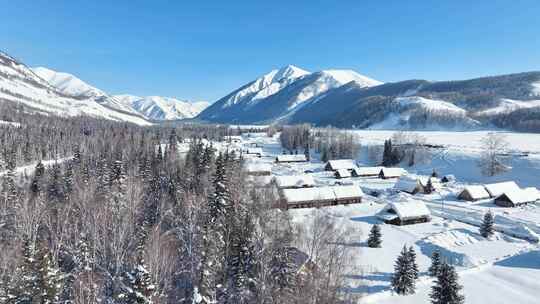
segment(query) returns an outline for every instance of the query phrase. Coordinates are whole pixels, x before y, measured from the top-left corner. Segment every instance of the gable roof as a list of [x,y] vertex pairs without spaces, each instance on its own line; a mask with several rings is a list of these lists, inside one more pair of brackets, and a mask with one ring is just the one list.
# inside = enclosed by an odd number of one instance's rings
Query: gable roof
[[336,200],[352,198],[363,197],[363,192],[359,187],[352,185],[346,186],[332,186],[311,188],[293,189],[285,189],[282,191],[284,199],[289,203],[293,203],[309,201],[329,200],[333,201]]
[[314,179],[312,175],[291,175],[289,176],[276,176],[274,180],[279,188],[304,187],[310,186],[309,187],[316,185]]
[[350,171],[346,169],[338,169],[337,171],[336,169],[336,173],[339,177],[343,178],[350,177],[352,176]]
[[342,159],[338,160],[329,160],[327,163],[327,167],[328,165],[333,169],[331,170],[346,169],[352,169],[357,167],[355,161],[351,159]]
[[[430,212],[423,201],[416,201],[392,202],[387,204],[377,215],[379,217],[385,220],[391,220],[397,216],[402,220],[407,220],[414,219],[422,217],[428,217],[432,216]],[[394,210],[395,214],[389,213],[390,210]]]
[[515,205],[523,204],[528,203],[534,202],[540,199],[540,194],[537,189],[533,187],[522,189],[514,189],[506,192],[497,197],[496,200],[504,196],[511,202]]
[[383,167],[356,167],[352,170],[359,176],[374,176],[379,175],[380,172]]
[[388,168],[384,167],[381,169],[381,173],[386,177],[400,177],[403,175],[407,173],[407,172],[405,169],[401,168]]
[[510,181],[506,182],[502,182],[498,183],[486,184],[485,187],[486,190],[492,198],[497,197],[504,193],[514,191],[520,190],[519,186],[514,182],[513,181]]
[[482,185],[469,185],[471,186],[466,186],[462,192],[460,194],[466,191],[470,195],[472,199],[477,200],[490,198],[490,194],[487,192],[486,188]]
[[414,177],[408,176],[402,176],[396,183],[393,187],[397,190],[406,192],[411,193],[416,189],[419,187],[423,187],[419,179]]

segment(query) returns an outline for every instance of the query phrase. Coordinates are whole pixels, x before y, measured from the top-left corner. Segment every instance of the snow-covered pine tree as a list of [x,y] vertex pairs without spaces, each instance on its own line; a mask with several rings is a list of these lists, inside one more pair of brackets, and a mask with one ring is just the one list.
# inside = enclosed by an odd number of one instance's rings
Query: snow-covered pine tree
[[410,253],[405,245],[402,250],[395,263],[394,269],[394,273],[391,280],[391,284],[392,288],[396,293],[401,295],[414,294],[415,290],[415,276],[413,268],[411,264]]
[[284,300],[289,298],[294,292],[297,285],[296,276],[296,267],[294,263],[294,258],[291,253],[291,248],[288,241],[285,241],[280,244],[276,244],[276,248],[272,251],[272,258],[270,264],[270,270],[272,289],[275,292],[276,296]]
[[480,233],[483,237],[488,238],[490,238],[494,233],[494,219],[493,214],[489,210],[484,216],[483,221],[480,228]]
[[55,264],[49,251],[47,247],[41,246],[39,253],[39,262],[40,262],[38,274],[39,274],[40,289],[41,295],[41,304],[49,304],[58,303],[60,295],[62,291],[63,285],[63,275]]
[[431,301],[432,304],[463,304],[465,300],[464,296],[460,292],[462,288],[458,281],[458,276],[453,266],[450,265],[445,262],[443,262],[440,268],[435,284],[432,288],[430,295]]
[[432,180],[433,179],[429,178],[426,185],[425,189],[425,193],[428,194],[434,193],[435,189],[433,185]]
[[66,165],[66,169],[65,170],[63,179],[64,181],[64,193],[66,197],[70,197],[69,196],[73,190],[74,183],[73,176],[74,175],[73,170],[73,165],[71,161],[68,161]]
[[409,260],[409,264],[411,268],[411,270],[414,276],[414,279],[418,279],[419,275],[419,270],[418,265],[416,261],[416,253],[413,247],[411,246],[410,245],[408,252]]
[[209,202],[210,217],[211,222],[215,222],[219,217],[225,214],[226,210],[230,205],[230,195],[228,187],[228,181],[226,169],[226,165],[224,161],[222,153],[219,154],[216,160],[216,170],[214,176],[213,184],[214,188],[214,193]]
[[18,275],[20,278],[18,283],[13,290],[10,291],[10,298],[12,303],[16,304],[39,303],[41,293],[40,289],[41,285],[39,273],[40,264],[37,258],[37,254],[34,242],[26,238],[23,242],[22,255],[23,255],[22,260],[17,270]]
[[431,257],[431,265],[428,270],[429,275],[433,277],[435,277],[439,274],[441,266],[442,261],[441,260],[441,256],[439,250],[434,250]]
[[42,179],[45,172],[45,168],[42,162],[40,161],[36,164],[34,172],[34,176],[32,180],[31,185],[30,187],[32,192],[36,195],[37,195],[41,192],[42,188]]
[[367,242],[368,246],[372,248],[380,248],[382,243],[382,237],[380,225],[376,224],[372,226]]
[[256,258],[254,236],[255,229],[252,217],[246,212],[240,212],[235,220],[232,237],[228,269],[228,273],[230,281],[230,287],[228,291],[228,303],[234,303],[245,304],[253,302],[253,295],[256,273]]
[[143,252],[139,252],[136,263],[133,268],[133,269],[127,276],[128,280],[125,284],[129,287],[126,292],[126,297],[127,303],[140,304],[152,304],[153,300],[152,298],[155,294],[156,290],[156,286],[152,282],[151,276],[147,269],[147,267],[143,257]]

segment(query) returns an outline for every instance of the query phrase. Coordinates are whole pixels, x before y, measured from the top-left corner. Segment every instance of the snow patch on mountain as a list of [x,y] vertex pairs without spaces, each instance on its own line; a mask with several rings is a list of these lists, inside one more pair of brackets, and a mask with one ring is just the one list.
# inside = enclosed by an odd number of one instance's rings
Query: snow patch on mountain
[[44,67],[37,67],[32,69],[32,71],[52,85],[54,86],[64,93],[69,95],[76,96],[81,96],[94,97],[107,95],[106,93],[90,85],[71,74],[62,72],[58,72]]
[[295,80],[310,73],[291,64],[280,69],[273,70],[252,82],[245,87],[241,89],[231,96],[223,103],[222,108],[226,108],[242,102],[246,102],[249,104],[253,104],[260,100],[261,100],[276,93],[284,87]]
[[313,98],[318,96],[331,89],[336,88],[353,81],[360,87],[369,87],[382,84],[383,83],[359,74],[351,70],[324,70],[317,73],[319,76],[316,81],[302,89],[295,99],[289,104],[288,110],[291,111],[298,107],[301,104]]
[[519,109],[529,108],[540,107],[540,100],[521,101],[517,100],[507,99],[501,99],[498,106],[476,113],[477,115],[486,116],[495,115],[503,113],[507,113],[512,112]]
[[480,125],[478,121],[467,117],[467,111],[449,102],[416,96],[409,97],[398,97],[393,100],[395,111],[390,113],[382,120],[368,127],[371,129],[376,129],[380,130],[389,129],[412,129],[435,130],[469,130]]

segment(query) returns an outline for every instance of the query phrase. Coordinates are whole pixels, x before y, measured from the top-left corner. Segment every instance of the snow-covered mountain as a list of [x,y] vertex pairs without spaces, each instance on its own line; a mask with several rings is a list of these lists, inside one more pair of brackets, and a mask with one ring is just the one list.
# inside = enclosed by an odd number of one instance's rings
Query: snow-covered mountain
[[289,116],[305,104],[331,89],[339,87],[350,82],[355,82],[358,86],[367,87],[379,85],[381,82],[368,78],[351,70],[328,70],[312,73],[291,65],[272,71],[245,85],[219,100],[202,112],[197,118],[208,121],[219,122],[251,123],[258,122],[267,122]]
[[39,76],[27,66],[4,53],[0,53],[0,102],[7,102],[19,104],[26,108],[28,111],[65,116],[72,116],[85,115],[112,120],[129,122],[141,125],[149,125],[150,123],[141,116],[130,111],[124,111],[109,105],[107,101],[100,97],[80,95],[76,96],[66,93],[52,85],[46,80]]
[[209,103],[204,101],[194,102],[178,100],[179,99],[174,98],[155,96],[142,97],[124,94],[126,95],[115,95],[114,97],[123,104],[130,107],[148,119],[156,121],[173,120],[192,118],[196,116],[207,107],[208,107]]

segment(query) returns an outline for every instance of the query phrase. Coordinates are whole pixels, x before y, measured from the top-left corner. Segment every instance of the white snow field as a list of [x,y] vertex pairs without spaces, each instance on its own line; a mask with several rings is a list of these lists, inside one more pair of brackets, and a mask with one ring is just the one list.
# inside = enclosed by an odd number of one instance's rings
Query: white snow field
[[[491,198],[472,202],[459,201],[456,195],[468,185],[514,180],[520,187],[540,187],[540,134],[505,133],[512,150],[512,170],[502,175],[491,178],[483,178],[477,165],[481,150],[479,140],[489,132],[479,131],[475,132],[416,132],[425,137],[428,144],[445,146],[433,150],[433,159],[431,163],[404,168],[411,173],[425,179],[435,168],[440,175],[451,174],[456,176],[457,181],[445,184],[435,193],[411,195],[397,192],[392,188],[398,179],[354,178],[335,179],[332,172],[323,171],[324,164],[318,160],[318,155],[314,154],[311,162],[276,164],[273,158],[283,152],[278,140],[278,135],[272,138],[263,136],[244,136],[242,144],[246,147],[255,142],[263,148],[263,158],[250,158],[250,162],[264,163],[271,166],[273,176],[309,174],[317,186],[333,185],[337,183],[355,185],[362,189],[365,194],[361,204],[289,210],[293,223],[309,230],[312,220],[317,213],[332,219],[338,227],[349,228],[354,232],[353,240],[343,246],[349,246],[353,253],[353,259],[348,262],[349,269],[344,275],[349,283],[346,291],[360,296],[359,303],[386,303],[390,304],[415,303],[430,303],[429,295],[433,281],[427,274],[432,252],[437,250],[456,267],[467,303],[538,303],[540,284],[540,202],[516,208],[497,207]],[[390,283],[395,260],[404,245],[415,248],[420,272],[416,294],[408,296],[400,296],[392,293]],[[384,224],[376,215],[387,203],[398,201],[404,203],[418,201],[425,203],[431,213],[432,220],[427,223],[399,226]],[[355,131],[363,148],[356,159],[361,165],[374,166],[367,156],[367,148],[380,145],[396,131]],[[479,226],[484,215],[488,210],[494,214],[496,234],[487,240],[479,234]],[[366,242],[370,228],[376,223],[380,224],[382,232],[382,248],[368,248]],[[377,197],[369,196],[375,191],[379,193]]]

